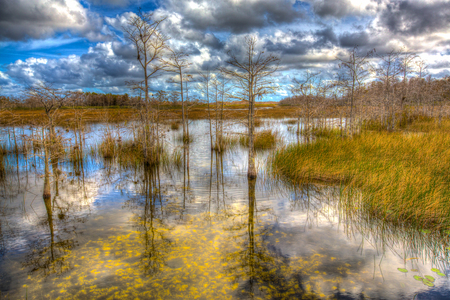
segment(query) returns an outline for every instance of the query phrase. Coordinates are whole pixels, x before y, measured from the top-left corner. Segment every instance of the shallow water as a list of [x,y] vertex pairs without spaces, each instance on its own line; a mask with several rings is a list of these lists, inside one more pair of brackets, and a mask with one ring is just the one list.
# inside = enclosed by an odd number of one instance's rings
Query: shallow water
[[[186,150],[176,141],[181,130],[166,132],[166,149],[169,154],[176,149],[182,153],[182,165],[166,165],[156,169],[125,167],[114,161],[106,161],[90,151],[100,140],[107,127],[126,140],[131,134],[125,127],[102,124],[92,126],[86,136],[83,164],[73,164],[67,159],[59,159],[58,166],[62,171],[57,180],[53,179],[51,200],[43,201],[43,163],[40,155],[6,155],[5,162],[8,172],[1,184],[0,233],[0,298],[11,299],[177,299],[299,299],[450,299],[449,264],[449,238],[438,233],[391,225],[372,218],[337,186],[316,185],[290,186],[267,175],[266,165],[270,150],[257,153],[258,180],[248,181],[246,175],[247,153],[239,144],[221,155],[210,152],[207,120],[192,121],[190,129],[195,139]],[[274,128],[279,131],[283,144],[296,142],[295,130],[283,120],[265,120],[262,128]],[[244,126],[230,121],[226,127],[227,132],[244,132]],[[2,128],[2,142],[12,141],[11,128]],[[31,128],[15,129],[19,142],[22,134],[30,136]],[[61,129],[68,143],[74,134]],[[431,276],[428,287],[420,279],[426,275]]]

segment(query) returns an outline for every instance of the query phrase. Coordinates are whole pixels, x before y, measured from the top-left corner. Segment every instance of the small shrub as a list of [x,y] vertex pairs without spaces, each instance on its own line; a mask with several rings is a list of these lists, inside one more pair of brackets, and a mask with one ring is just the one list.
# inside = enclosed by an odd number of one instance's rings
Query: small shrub
[[170,128],[173,130],[178,130],[179,128],[179,122],[173,122],[170,124]]

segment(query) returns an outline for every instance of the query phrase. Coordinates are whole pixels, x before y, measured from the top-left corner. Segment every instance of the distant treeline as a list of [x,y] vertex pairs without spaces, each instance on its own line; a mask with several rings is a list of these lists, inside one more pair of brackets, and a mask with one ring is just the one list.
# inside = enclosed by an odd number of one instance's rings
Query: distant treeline
[[[389,90],[392,92],[386,98],[386,86],[380,81],[374,81],[362,86],[356,88],[354,92],[359,106],[389,106],[392,102],[397,106],[401,107],[408,106],[435,106],[450,105],[450,77],[438,79],[434,79],[430,77],[424,78],[410,78],[404,81],[398,81],[393,83]],[[320,86],[322,90],[316,90],[312,85],[310,93],[290,96],[280,100],[279,104],[283,106],[309,106],[313,107],[322,106],[346,106],[350,105],[350,94],[339,94],[339,87],[336,82],[332,82],[328,87]]]
[[[143,100],[139,97],[134,97],[127,94],[113,94],[109,93],[105,94],[92,92],[71,92],[66,102],[66,106],[91,107],[119,107],[138,106]],[[33,97],[19,98],[0,96],[0,101],[11,108],[36,109],[41,108],[42,104]]]

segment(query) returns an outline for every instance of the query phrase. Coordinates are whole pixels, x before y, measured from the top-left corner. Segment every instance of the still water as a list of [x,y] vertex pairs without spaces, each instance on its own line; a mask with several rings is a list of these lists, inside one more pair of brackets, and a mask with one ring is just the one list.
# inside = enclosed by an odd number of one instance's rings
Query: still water
[[[42,196],[44,166],[39,150],[17,156],[10,152],[3,157],[7,172],[0,184],[0,299],[277,299],[450,299],[449,236],[413,228],[394,226],[372,218],[352,201],[342,187],[316,184],[293,186],[271,177],[266,166],[271,150],[257,152],[258,180],[248,181],[246,175],[247,150],[237,145],[221,154],[211,153],[208,121],[200,120],[189,124],[195,139],[186,150],[177,140],[181,130],[166,131],[165,144],[168,153],[179,153],[182,160],[151,169],[135,166],[123,166],[120,162],[102,159],[94,149],[107,128],[125,140],[131,135],[124,126],[101,124],[91,126],[84,136],[83,161],[73,163],[67,157],[56,162],[60,172],[52,177],[52,198],[45,201]],[[262,128],[277,129],[281,138],[280,145],[296,142],[295,130],[283,120],[264,120]],[[31,128],[14,128],[17,144],[30,137]],[[11,148],[13,139],[12,128],[2,128],[1,142]],[[226,126],[227,132],[245,132],[244,126],[230,121]],[[74,133],[60,128],[69,146]]]

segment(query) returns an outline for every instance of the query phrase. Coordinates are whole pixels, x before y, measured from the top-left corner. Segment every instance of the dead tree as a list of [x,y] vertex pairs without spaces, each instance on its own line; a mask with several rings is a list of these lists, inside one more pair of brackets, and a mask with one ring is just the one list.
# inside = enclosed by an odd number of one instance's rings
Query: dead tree
[[383,55],[378,56],[381,60],[378,66],[375,70],[379,81],[382,82],[384,89],[383,101],[385,105],[386,111],[386,115],[390,115],[390,117],[386,119],[387,129],[394,130],[396,123],[395,108],[395,104],[394,87],[398,79],[398,76],[401,72],[399,61],[399,53],[393,50]]
[[340,82],[345,89],[347,97],[350,99],[350,113],[349,117],[350,135],[351,135],[353,131],[354,121],[354,113],[356,109],[356,96],[357,90],[363,86],[365,79],[369,76],[368,68],[369,60],[372,55],[374,51],[374,49],[363,56],[358,55],[358,48],[354,47],[350,52],[347,59],[342,58],[338,58],[339,62],[339,67],[341,74]]
[[170,49],[170,56],[166,59],[161,57],[160,61],[164,66],[165,70],[169,72],[176,73],[178,77],[178,81],[173,81],[180,84],[180,90],[182,109],[183,138],[183,142],[189,142],[189,137],[187,136],[186,125],[185,110],[184,91],[183,80],[185,77],[185,73],[186,69],[192,64],[188,60],[188,54],[182,51],[175,51],[172,49]]
[[278,64],[279,58],[272,54],[264,55],[264,51],[259,51],[256,49],[257,37],[247,37],[245,41],[246,45],[246,49],[245,56],[241,59],[232,52],[228,52],[230,59],[227,61],[228,67],[221,67],[221,71],[235,81],[236,93],[229,94],[230,98],[234,98],[243,101],[248,102],[248,135],[249,143],[248,166],[248,170],[247,174],[248,178],[257,178],[255,162],[254,139],[254,130],[255,126],[254,122],[255,114],[255,101],[257,97],[261,98],[267,94],[274,93],[277,87],[271,80],[271,76],[275,73],[278,68]]
[[140,111],[140,118],[143,124],[142,129],[140,133],[142,136],[140,140],[142,144],[143,148],[145,163],[150,165],[159,161],[160,146],[158,126],[155,122],[158,118],[158,110],[151,106],[149,95],[149,79],[157,74],[163,67],[160,60],[167,47],[166,41],[169,39],[159,31],[159,26],[166,18],[155,19],[152,13],[142,13],[140,10],[137,15],[130,17],[126,26],[123,27],[125,35],[135,48],[138,61],[144,72],[144,77],[143,81],[137,82],[127,82],[134,89],[144,92],[145,100],[143,107]]

